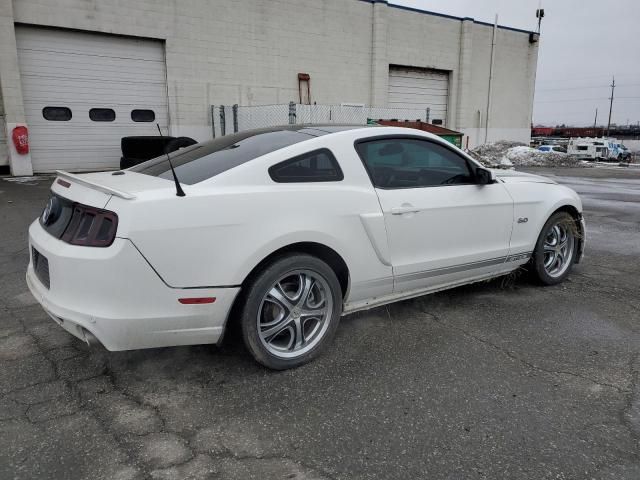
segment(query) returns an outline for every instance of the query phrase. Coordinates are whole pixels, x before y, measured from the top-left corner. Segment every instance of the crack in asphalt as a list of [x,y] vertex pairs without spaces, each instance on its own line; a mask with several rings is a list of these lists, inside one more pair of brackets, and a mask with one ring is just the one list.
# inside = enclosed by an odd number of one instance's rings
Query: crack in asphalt
[[451,324],[441,319],[438,315],[421,309],[420,312],[431,317],[435,323],[454,330],[458,331],[467,337],[479,342],[490,347],[508,357],[528,367],[533,370],[542,372],[553,375],[566,375],[585,380],[597,385],[613,389],[620,393],[628,393],[628,390],[624,389],[612,384],[601,382],[590,377],[569,371],[548,369],[535,364],[519,356],[515,353],[496,344],[488,340],[470,332],[460,327]]
[[[625,404],[619,413],[619,422],[628,430],[631,437],[636,445],[635,451],[630,452],[625,450],[621,450],[632,458],[636,459],[640,458],[640,388],[639,380],[640,374],[640,352],[636,352],[631,357],[629,363],[629,369],[630,379],[628,391],[626,398]],[[613,466],[609,463],[601,462],[594,467],[588,474],[590,478],[604,468]],[[634,420],[633,415],[634,408],[638,409],[638,418]],[[633,404],[638,401],[638,406]]]
[[[161,413],[160,408],[147,402],[146,402],[134,394],[129,392],[126,387],[119,385],[115,372],[112,368],[108,368],[106,375],[109,378],[114,389],[143,409],[148,409],[152,410],[161,422],[161,427],[159,432],[175,434],[186,441],[177,431],[168,430],[166,420]],[[148,433],[154,433],[153,431]]]
[[[87,402],[87,408],[93,410],[93,415],[96,420],[106,431],[110,433],[116,442],[125,453],[131,464],[144,473],[146,478],[150,476],[151,467],[137,459],[131,450],[127,442],[122,435],[115,431],[111,425],[99,415],[95,412],[96,408],[90,406]],[[133,401],[134,403],[139,404],[135,398],[130,397],[124,389],[119,389],[112,369],[107,365],[103,374],[93,378],[104,376],[109,380],[114,391],[121,393],[124,397]],[[145,437],[155,433],[164,433],[164,427],[165,423],[164,419],[160,417],[162,428],[157,432],[148,432],[145,434],[137,434],[133,432],[127,432],[126,435],[130,435],[139,438]],[[178,464],[172,464],[167,467],[178,466]]]
[[585,279],[584,283],[576,282],[573,283],[582,287],[586,285],[597,293],[603,293],[612,296],[612,297],[636,311],[640,311],[640,306],[637,305],[629,301],[625,296],[636,296],[636,290],[619,287],[607,287],[596,281],[590,275],[581,273],[573,272],[572,275]]
[[[625,269],[618,266],[616,266],[615,270],[618,271],[632,275],[634,275],[638,273],[638,269],[631,270]],[[604,265],[598,264],[591,262],[589,262],[589,266],[592,266],[608,270],[612,269],[611,265]],[[587,276],[584,274],[579,274],[579,275],[583,276]],[[575,272],[571,274],[575,276]]]
[[[31,338],[42,356],[51,364],[53,371],[53,378],[48,380],[32,384],[25,388],[31,387],[55,381],[62,381],[78,402],[78,410],[67,414],[55,415],[43,422],[34,422],[27,414],[31,406],[25,410],[22,416],[29,424],[39,427],[41,423],[75,415],[81,411],[89,413],[94,420],[100,425],[105,433],[110,434],[122,452],[129,461],[131,465],[139,469],[141,467],[136,460],[131,454],[125,444],[119,440],[117,436],[113,433],[97,414],[83,401],[81,393],[71,380],[61,377],[59,368],[55,360],[50,358],[46,353],[56,348],[47,350],[40,340],[38,336],[32,333],[24,324],[23,319],[17,319],[23,328],[23,333]],[[103,376],[107,372],[105,372],[83,379],[85,381]],[[85,356],[86,357],[91,356],[88,352]],[[15,392],[21,388],[8,393]],[[46,403],[47,401],[38,403]]]
[[[629,361],[629,371],[630,379],[628,388],[621,388],[615,385],[598,381],[590,377],[569,371],[547,369],[522,358],[513,352],[462,328],[451,324],[443,320],[436,314],[420,309],[421,313],[428,315],[436,323],[447,328],[460,332],[467,337],[479,342],[528,367],[533,370],[553,375],[566,375],[585,380],[599,386],[610,388],[626,396],[626,402],[619,414],[619,422],[626,428],[637,447],[636,452],[625,452],[636,458],[640,457],[640,424],[640,352],[634,352]],[[608,465],[604,464],[596,468],[595,472]],[[570,310],[570,315],[574,314]]]
[[628,429],[640,452],[640,352],[636,352],[631,358],[629,362],[629,366],[630,382],[625,406],[621,412],[621,420]]
[[[0,424],[18,419],[22,419],[39,430],[47,423],[63,418],[72,417],[82,412],[89,415],[104,433],[110,437],[123,455],[123,465],[134,468],[145,478],[150,478],[153,471],[181,467],[194,460],[199,454],[206,453],[213,461],[232,460],[241,463],[250,460],[287,460],[304,469],[314,471],[328,480],[332,478],[323,468],[309,466],[300,461],[285,454],[239,454],[227,447],[220,453],[202,452],[191,444],[191,439],[195,437],[195,433],[189,438],[178,431],[170,429],[160,407],[149,403],[122,385],[107,353],[103,355],[80,350],[71,345],[77,354],[60,359],[52,358],[51,353],[68,346],[51,346],[42,341],[40,337],[31,330],[39,325],[29,326],[16,313],[30,307],[7,308],[5,304],[0,309],[0,313],[7,314],[16,320],[16,331],[8,335],[26,335],[33,341],[37,351],[14,360],[18,362],[26,358],[41,357],[51,366],[52,372],[47,379],[6,391],[2,396],[9,398],[13,394],[32,388],[58,381],[64,383],[66,393],[35,402],[23,402],[12,400],[18,405],[27,407],[20,414],[1,420]],[[112,390],[144,411],[151,411],[159,421],[160,426],[144,433],[137,433],[128,429],[119,432],[110,421],[98,412],[99,407],[92,402],[92,394],[81,390],[78,384],[99,378],[106,378]],[[144,444],[131,449],[134,438],[143,439],[156,434],[173,434],[189,454],[177,461],[166,463],[159,467],[139,456],[139,450],[144,450]],[[81,358],[98,358],[98,368],[101,372],[94,375],[74,380],[61,375],[59,363],[67,360]],[[29,415],[34,408],[60,401],[61,396],[65,396],[65,401],[78,402],[71,412],[49,412],[44,419],[36,420]],[[17,465],[25,461],[27,457],[17,460]]]

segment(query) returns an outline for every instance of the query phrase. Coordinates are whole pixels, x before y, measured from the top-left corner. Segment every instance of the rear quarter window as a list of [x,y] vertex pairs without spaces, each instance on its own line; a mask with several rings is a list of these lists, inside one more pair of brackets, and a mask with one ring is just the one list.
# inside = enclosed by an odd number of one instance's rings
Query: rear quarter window
[[[253,132],[228,135],[218,139],[188,147],[169,154],[177,176],[180,182],[188,185],[198,183],[264,155],[314,137],[310,135],[290,130],[279,130],[257,133]],[[129,170],[170,180],[173,179],[167,156],[163,155],[133,167]]]
[[344,177],[339,165],[335,157],[329,149],[320,149],[303,154],[270,167],[268,171],[271,178],[278,183],[324,182],[341,181]]

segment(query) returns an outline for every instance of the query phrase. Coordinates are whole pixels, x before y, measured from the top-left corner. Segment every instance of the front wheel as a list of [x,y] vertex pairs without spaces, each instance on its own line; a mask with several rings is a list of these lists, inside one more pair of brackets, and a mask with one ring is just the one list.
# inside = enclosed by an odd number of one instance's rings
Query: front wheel
[[545,224],[537,241],[531,262],[536,279],[545,285],[552,285],[557,284],[565,280],[569,273],[575,260],[578,246],[578,231],[576,223],[572,216],[565,212],[558,212],[551,216]]
[[275,261],[260,272],[247,286],[241,318],[243,339],[249,351],[258,362],[271,369],[282,370],[299,366],[317,357],[334,335],[338,325],[342,309],[342,297],[340,285],[335,273],[326,263],[315,257],[304,254],[291,254]]

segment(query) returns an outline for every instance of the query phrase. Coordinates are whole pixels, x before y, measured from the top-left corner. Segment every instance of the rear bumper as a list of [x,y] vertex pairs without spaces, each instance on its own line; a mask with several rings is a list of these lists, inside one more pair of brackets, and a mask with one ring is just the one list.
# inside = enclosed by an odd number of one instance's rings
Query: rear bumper
[[[27,269],[26,280],[31,292],[47,313],[69,332],[84,341],[88,341],[87,331],[108,349],[114,351],[180,345],[215,343],[221,337],[228,313],[240,288],[204,288],[180,289],[168,287],[157,275],[129,240],[119,238],[108,248],[95,248],[70,245],[51,236],[35,221],[29,229],[30,257],[33,247],[48,260],[49,267],[50,289],[42,283],[34,271],[32,258]],[[186,297],[215,297],[215,303],[184,305],[177,300]]]

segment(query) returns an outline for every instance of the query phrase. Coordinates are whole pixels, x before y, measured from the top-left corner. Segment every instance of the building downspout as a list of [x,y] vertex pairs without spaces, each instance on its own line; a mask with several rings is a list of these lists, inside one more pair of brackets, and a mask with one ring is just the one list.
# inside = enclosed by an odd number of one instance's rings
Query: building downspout
[[489,76],[488,91],[487,100],[487,105],[485,119],[485,134],[484,143],[486,144],[488,140],[488,133],[489,127],[491,106],[492,100],[492,87],[493,73],[495,53],[496,37],[498,19],[498,15],[496,13],[493,27],[491,49],[490,63]]
[[372,10],[371,75],[369,100],[370,106],[387,106],[387,97],[389,66],[387,60],[387,10],[388,6],[386,0],[383,1],[379,0],[372,3]]
[[[457,77],[458,80],[457,85],[456,114],[454,120],[454,129],[460,131],[473,127],[478,131],[482,128],[481,125],[474,124],[473,112],[470,107],[473,102],[471,98],[472,94],[472,73],[473,67],[472,62],[474,22],[472,18],[464,18],[461,23],[460,34],[460,40],[459,59]],[[474,147],[477,140],[478,134],[474,134]]]

